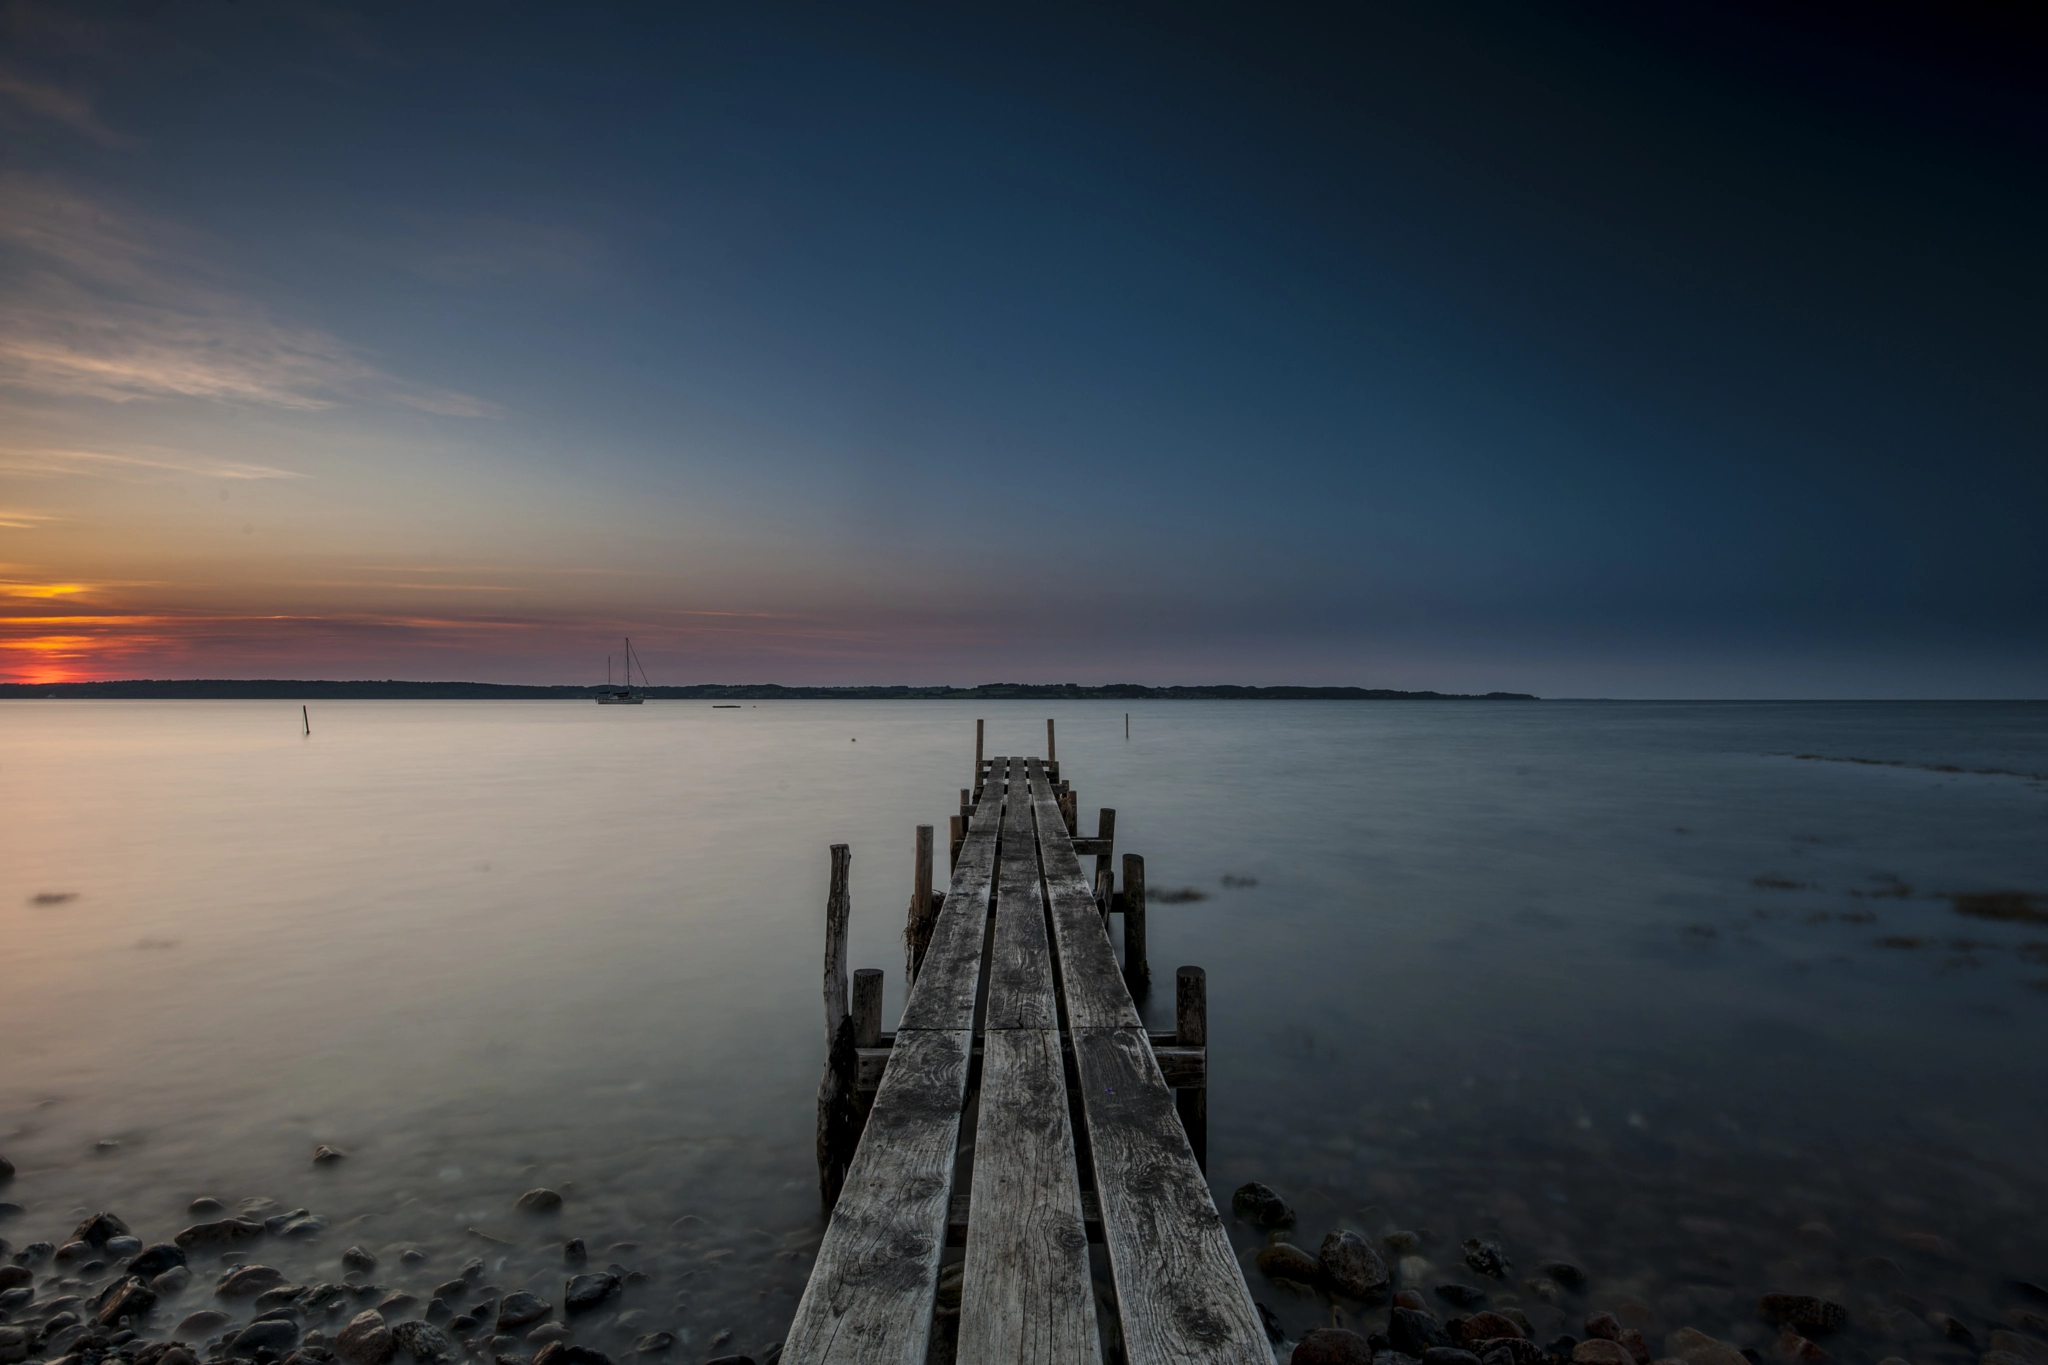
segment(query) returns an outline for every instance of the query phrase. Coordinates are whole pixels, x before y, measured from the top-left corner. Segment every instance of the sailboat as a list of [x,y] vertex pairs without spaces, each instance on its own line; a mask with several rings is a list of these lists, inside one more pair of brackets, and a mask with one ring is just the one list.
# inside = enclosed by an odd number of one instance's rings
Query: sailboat
[[[630,637],[626,637],[624,643],[624,664],[623,681],[616,685],[611,682],[611,656],[607,656],[607,681],[604,687],[598,690],[595,699],[600,705],[643,704],[644,696],[632,688],[632,674],[636,659],[631,647]],[[647,683],[643,665],[640,670],[643,684]]]

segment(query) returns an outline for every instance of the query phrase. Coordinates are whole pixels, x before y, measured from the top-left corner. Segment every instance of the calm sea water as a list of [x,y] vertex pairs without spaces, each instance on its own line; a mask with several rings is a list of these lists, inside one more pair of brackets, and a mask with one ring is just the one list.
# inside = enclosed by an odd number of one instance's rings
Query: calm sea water
[[[476,1255],[490,1284],[560,1297],[562,1238],[585,1237],[593,1260],[646,1275],[578,1338],[617,1353],[646,1331],[675,1332],[681,1361],[779,1342],[820,1234],[810,1142],[823,1040],[817,985],[828,844],[853,845],[853,963],[886,968],[895,1019],[915,823],[943,824],[970,772],[973,718],[988,717],[990,753],[1040,752],[1048,713],[1084,811],[1117,808],[1119,850],[1145,854],[1152,887],[1202,893],[1152,910],[1153,1021],[1170,1028],[1172,967],[1206,966],[1211,1000],[1210,1174],[1222,1205],[1241,1181],[1264,1180],[1296,1206],[1303,1245],[1336,1226],[1420,1234],[1415,1283],[1468,1282],[1460,1239],[1499,1239],[1517,1268],[1491,1302],[1521,1308],[1544,1336],[1608,1307],[1661,1338],[1682,1325],[1770,1351],[1757,1293],[1826,1292],[1852,1309],[1837,1357],[1972,1361],[1992,1330],[2048,1331],[2014,1278],[2048,1282],[2048,967],[2048,900],[2016,900],[2018,920],[1958,914],[1957,895],[2048,892],[2048,706],[1981,704],[1583,704],[1133,703],[1072,703],[647,704],[314,702],[308,738],[294,703],[0,702],[0,1153],[18,1166],[0,1238],[59,1241],[86,1212],[110,1208],[151,1241],[185,1227],[195,1196],[311,1208],[332,1226],[307,1242],[267,1241],[251,1254],[301,1282],[340,1279],[343,1246],[376,1251],[375,1282],[421,1294]],[[1250,1273],[1256,1294],[1289,1328],[1376,1321]],[[1519,1281],[1549,1256],[1581,1263],[1591,1283],[1554,1305]],[[95,1276],[44,1264],[38,1302],[89,1287]],[[564,1193],[554,1218],[514,1215],[513,1199],[535,1185]],[[209,1269],[156,1323],[215,1303]],[[317,1143],[349,1154],[316,1169]]]

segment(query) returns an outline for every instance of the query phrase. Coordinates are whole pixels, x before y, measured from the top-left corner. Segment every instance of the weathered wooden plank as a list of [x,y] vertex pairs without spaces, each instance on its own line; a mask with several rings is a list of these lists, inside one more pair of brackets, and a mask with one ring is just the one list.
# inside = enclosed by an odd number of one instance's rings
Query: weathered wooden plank
[[1069,1025],[1074,1028],[1139,1027],[1141,1022],[1120,968],[1102,916],[1037,759],[1026,764],[1033,785],[1038,847],[1052,922]]
[[1132,1365],[1191,1362],[1271,1365],[1272,1351],[1207,1186],[1192,1153],[1144,1031],[1134,1028],[1073,1030],[1084,1113],[1127,1354]]
[[[1180,1089],[1206,1086],[1206,1047],[1177,1047],[1172,1034],[1159,1034],[1152,1037],[1156,1059],[1169,1088]],[[856,1048],[858,1087],[861,1092],[875,1092],[885,1074],[891,1050],[886,1034],[883,1046]],[[981,1049],[978,1044],[973,1055],[980,1057]]]
[[972,818],[900,1024],[907,1029],[945,1030],[972,1027],[993,884],[999,823],[1005,803],[999,778],[991,781]]
[[1059,1028],[1031,802],[1023,797],[1027,764],[1013,757],[1008,764],[1009,795],[1006,800],[996,882],[996,918],[984,1028],[990,1030]]
[[1088,1251],[1057,1029],[991,1029],[986,1035],[963,1285],[958,1358],[965,1365],[1042,1361],[1046,1365],[1100,1360]]
[[[953,1197],[948,1226],[947,1245],[954,1248],[965,1248],[970,1218],[970,1197],[966,1193],[956,1192]],[[1091,1245],[1100,1245],[1103,1240],[1098,1199],[1093,1190],[1085,1189],[1080,1192],[1083,1224]]]
[[962,1031],[899,1031],[885,1078],[796,1312],[782,1358],[791,1365],[923,1365],[928,1350],[941,1251],[945,1242],[971,1036]]

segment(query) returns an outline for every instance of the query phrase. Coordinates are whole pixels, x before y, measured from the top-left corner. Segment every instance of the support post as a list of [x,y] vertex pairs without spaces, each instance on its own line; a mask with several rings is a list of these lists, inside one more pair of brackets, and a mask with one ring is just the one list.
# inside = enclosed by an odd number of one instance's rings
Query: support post
[[1111,861],[1116,820],[1116,811],[1110,808],[1103,808],[1099,811],[1098,824],[1098,836],[1102,843],[1102,852],[1097,855],[1095,869],[1098,881],[1113,868]]
[[1141,856],[1126,853],[1122,858],[1125,953],[1124,973],[1127,981],[1134,984],[1149,980],[1146,937],[1146,893],[1144,863]]
[[914,985],[934,930],[936,917],[933,899],[933,825],[916,826],[913,893],[910,902],[905,936],[906,954],[905,965],[907,981]]
[[1046,722],[1047,730],[1047,746],[1046,761],[1048,768],[1056,770],[1057,759],[1055,733],[1055,727],[1053,718],[1048,718]]
[[828,1056],[819,1086],[816,1142],[822,1204],[828,1211],[835,1205],[859,1139],[860,1114],[856,1098],[858,1071],[855,1032],[848,996],[847,929],[850,912],[849,876],[851,851],[846,844],[831,845],[831,876],[827,902],[823,986]]
[[985,720],[977,718],[976,725],[975,754],[972,786],[977,795],[983,784]]
[[[1206,972],[1199,966],[1181,966],[1176,972],[1176,1042],[1180,1047],[1203,1047],[1206,1077],[1207,1018],[1206,1005]],[[1205,1087],[1175,1090],[1176,1107],[1198,1163],[1206,1172],[1206,1091]]]
[[854,1041],[857,1048],[879,1048],[881,1044],[885,974],[880,968],[858,969],[853,976],[851,1015],[854,1023]]
[[1095,884],[1096,895],[1106,927],[1114,901],[1114,873],[1106,868],[1097,872]]
[[956,815],[949,818],[949,874],[957,865],[957,860],[964,842],[966,830],[966,816]]

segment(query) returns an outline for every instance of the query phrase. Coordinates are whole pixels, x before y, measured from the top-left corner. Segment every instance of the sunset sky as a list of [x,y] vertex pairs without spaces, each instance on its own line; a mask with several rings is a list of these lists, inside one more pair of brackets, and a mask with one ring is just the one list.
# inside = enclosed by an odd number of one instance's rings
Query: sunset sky
[[628,632],[656,683],[1295,682],[1612,696],[2048,696],[2048,108],[2040,33],[1974,9],[1752,5],[1041,6],[14,3],[0,9],[0,676],[17,681],[149,677],[388,678],[591,683]]

